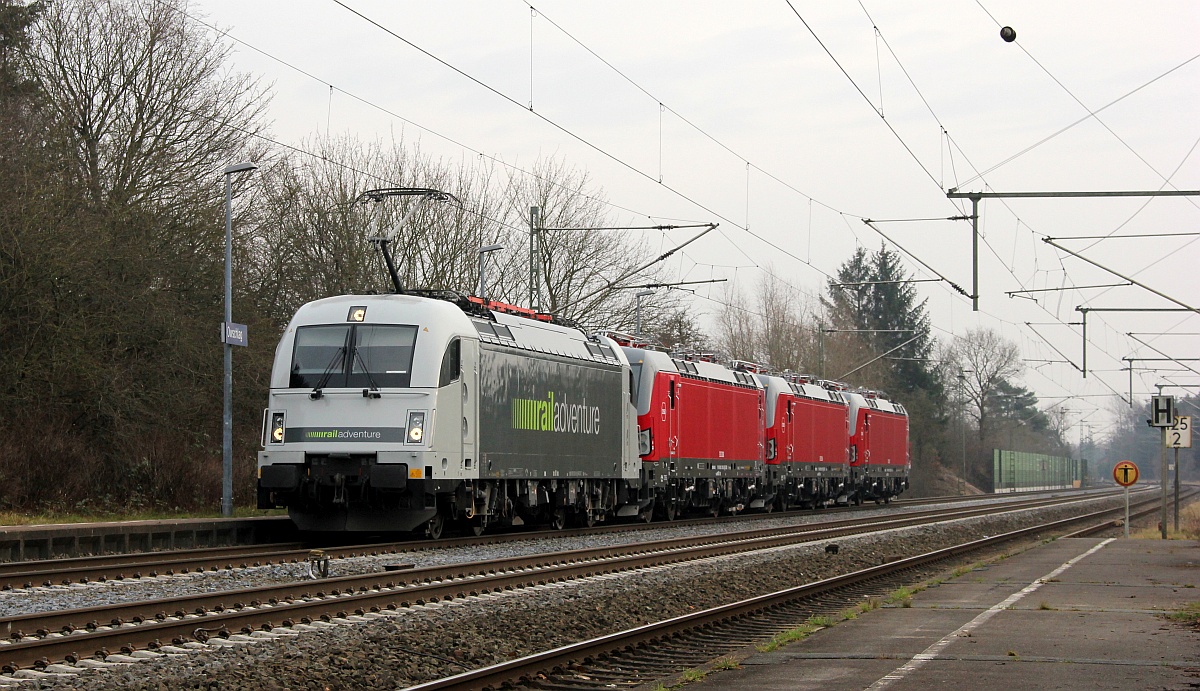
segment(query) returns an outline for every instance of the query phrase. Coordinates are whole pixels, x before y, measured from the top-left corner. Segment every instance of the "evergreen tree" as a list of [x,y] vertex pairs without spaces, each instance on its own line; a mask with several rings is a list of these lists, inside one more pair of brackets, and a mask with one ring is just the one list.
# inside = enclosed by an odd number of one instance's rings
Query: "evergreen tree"
[[822,302],[833,328],[860,330],[858,341],[866,344],[876,356],[893,350],[888,357],[889,393],[907,408],[910,419],[910,455],[913,461],[915,486],[926,491],[931,480],[930,463],[946,457],[946,399],[939,366],[932,361],[934,346],[925,300],[920,300],[900,262],[900,256],[882,246],[877,253],[869,253],[861,247],[839,268],[835,280],[830,282]]
[[877,354],[899,348],[890,354],[893,374],[899,394],[908,394],[920,390],[935,398],[941,396],[943,389],[938,370],[930,361],[933,344],[925,300],[918,301],[915,288],[908,281],[911,277],[902,267],[899,255],[882,246],[878,252],[869,254],[861,247],[840,267],[835,281],[829,282],[828,297],[822,300],[834,328],[863,330],[863,338]]

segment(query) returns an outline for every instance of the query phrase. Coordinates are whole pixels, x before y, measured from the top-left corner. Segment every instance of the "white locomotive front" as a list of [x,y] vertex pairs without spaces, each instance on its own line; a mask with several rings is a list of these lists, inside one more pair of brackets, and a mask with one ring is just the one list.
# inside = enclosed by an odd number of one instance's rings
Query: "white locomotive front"
[[459,519],[478,531],[491,524],[560,523],[573,516],[585,524],[639,510],[635,412],[631,403],[629,365],[615,344],[568,327],[490,310],[454,295],[446,299],[409,294],[331,297],[300,307],[277,347],[259,462],[258,507],[286,507],[297,526],[306,531],[424,531],[439,536],[447,522]]

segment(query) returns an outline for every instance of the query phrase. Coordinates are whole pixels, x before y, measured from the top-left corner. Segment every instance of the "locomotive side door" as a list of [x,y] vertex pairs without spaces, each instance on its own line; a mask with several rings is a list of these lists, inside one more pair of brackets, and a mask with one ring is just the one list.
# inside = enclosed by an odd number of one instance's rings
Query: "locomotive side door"
[[870,450],[872,447],[870,429],[871,416],[869,412],[862,411],[862,420],[859,432],[858,459],[859,463],[863,465],[865,474],[870,459]]
[[434,431],[436,443],[443,453],[441,475],[457,476],[463,467],[464,436],[461,431],[461,422],[465,413],[461,391],[464,383],[462,360],[462,345],[467,339],[454,338],[449,342],[443,356],[440,368],[436,416]]
[[783,444],[782,457],[785,462],[793,462],[795,459],[795,432],[796,424],[795,417],[797,400],[793,397],[787,395],[786,400],[786,408],[784,418],[785,424],[786,422],[784,437],[779,443]]
[[667,452],[666,457],[670,464],[669,469],[674,469],[674,464],[679,455],[679,415],[680,377],[674,373],[666,373],[666,397],[662,403],[661,412],[665,429],[667,433],[666,446]]
[[478,477],[478,460],[476,448],[476,440],[478,436],[479,374],[479,341],[465,338],[461,340],[461,363],[462,375],[460,384],[461,396],[461,436],[463,467],[465,473],[472,477]]

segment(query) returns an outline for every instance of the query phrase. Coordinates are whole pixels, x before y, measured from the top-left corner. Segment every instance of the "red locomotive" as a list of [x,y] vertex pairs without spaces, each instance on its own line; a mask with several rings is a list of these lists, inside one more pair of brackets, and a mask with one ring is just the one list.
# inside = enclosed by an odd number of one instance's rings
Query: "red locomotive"
[[907,487],[909,465],[907,413],[878,392],[848,393],[845,386],[790,373],[769,374],[764,367],[740,360],[721,366],[708,354],[672,355],[645,347],[617,334],[607,334],[621,344],[630,363],[636,397],[639,449],[642,462],[642,511],[652,506],[658,515],[669,519],[684,510],[714,514],[752,509],[815,508],[835,503],[859,503],[866,499],[888,501]]
[[854,422],[850,439],[850,484],[853,489],[852,498],[859,504],[865,499],[873,499],[879,502],[886,502],[907,488],[909,471],[911,467],[908,441],[909,433],[907,412],[901,404],[890,401],[885,395],[877,391],[847,393]]

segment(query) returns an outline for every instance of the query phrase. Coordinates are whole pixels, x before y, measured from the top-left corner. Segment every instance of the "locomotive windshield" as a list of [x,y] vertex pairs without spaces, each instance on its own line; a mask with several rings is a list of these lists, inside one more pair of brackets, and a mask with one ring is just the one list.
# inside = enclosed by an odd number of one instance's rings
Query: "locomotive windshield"
[[416,326],[404,326],[359,324],[298,327],[296,332],[289,384],[291,388],[386,387],[409,387],[414,344],[417,331]]

